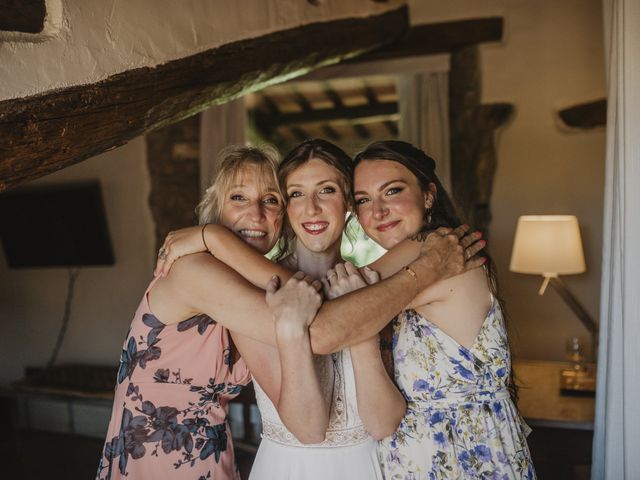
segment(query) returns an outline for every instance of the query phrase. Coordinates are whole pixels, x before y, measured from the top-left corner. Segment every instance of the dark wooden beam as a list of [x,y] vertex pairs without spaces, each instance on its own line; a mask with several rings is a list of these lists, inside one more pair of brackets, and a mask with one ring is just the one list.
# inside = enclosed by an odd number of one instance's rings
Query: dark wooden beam
[[403,8],[372,17],[345,19],[307,25],[229,44],[152,68],[140,68],[122,73],[95,84],[71,87],[31,97],[0,101],[0,191],[23,182],[55,171],[123,144],[141,134],[190,116],[214,104],[222,103],[281,80],[327,64],[333,63],[394,40],[408,29],[407,9]]
[[594,101],[573,106],[559,111],[559,116],[565,125],[573,128],[588,129],[604,126],[606,125],[607,109],[607,102],[605,98]]
[[43,31],[46,15],[46,5],[45,0],[0,0],[0,30],[7,31],[30,33],[39,33]]
[[327,97],[333,104],[335,108],[343,108],[344,104],[340,95],[332,88],[328,82],[325,82],[324,92]]
[[505,103],[481,104],[481,65],[478,46],[471,46],[451,54],[451,69],[449,73],[449,109],[452,194],[462,220],[487,235],[489,226],[492,219],[491,202],[494,178],[498,163],[496,130],[506,125],[515,112],[513,105]]
[[339,141],[341,138],[341,136],[331,125],[327,124],[322,126],[323,133],[330,139],[335,141]]
[[379,102],[376,94],[374,90],[371,86],[365,84],[364,90],[365,94],[365,96],[367,99],[370,105],[375,105],[379,104]]
[[[171,231],[198,223],[194,211],[200,197],[200,167],[199,162],[200,116],[196,115],[188,118],[156,130],[145,136],[150,184],[150,190],[148,200],[155,229],[156,250],[161,247],[167,234]],[[187,146],[188,155],[183,155],[179,146]]]
[[312,106],[308,99],[299,91],[294,87],[293,95],[296,103],[303,112],[309,112],[313,110]]
[[397,123],[395,121],[387,120],[383,122],[386,128],[390,134],[394,137],[398,136],[399,131]]
[[311,137],[301,128],[297,126],[292,126],[290,129],[291,131],[298,140],[299,141],[303,141]]
[[360,139],[368,139],[372,136],[371,135],[369,131],[364,125],[355,123],[351,125],[353,126],[352,127]]
[[394,114],[398,112],[398,107],[397,102],[384,102],[371,105],[365,105],[349,107],[320,109],[303,112],[289,113],[283,113],[279,115],[265,115],[264,113],[256,111],[256,124],[262,129],[272,129],[282,125],[302,124],[307,123],[328,122],[336,120],[353,120],[377,116],[385,116]]
[[269,97],[266,93],[262,92],[261,95],[264,104],[271,115],[276,115],[280,114],[280,111],[277,105],[270,96]]
[[349,61],[352,63],[416,56],[453,52],[468,46],[488,42],[498,42],[502,40],[504,23],[502,17],[490,17],[486,18],[478,18],[456,21],[417,25],[413,26],[401,40]]

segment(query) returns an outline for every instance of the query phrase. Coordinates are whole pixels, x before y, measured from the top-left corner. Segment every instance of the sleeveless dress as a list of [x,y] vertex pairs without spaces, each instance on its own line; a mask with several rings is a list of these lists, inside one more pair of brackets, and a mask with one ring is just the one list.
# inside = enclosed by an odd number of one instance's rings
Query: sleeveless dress
[[331,404],[329,427],[324,441],[318,444],[308,445],[300,443],[282,422],[275,407],[254,379],[257,402],[262,417],[263,427],[262,438],[250,476],[250,480],[370,480],[383,479],[377,456],[375,440],[367,433],[357,411],[355,381],[349,349],[325,356],[315,356],[314,359],[325,398]]
[[139,305],[124,343],[117,379],[113,409],[103,452],[96,478],[102,480],[126,478],[130,480],[145,479],[240,479],[235,463],[231,435],[227,419],[227,404],[250,379],[250,374],[242,358],[233,365],[228,331],[206,315],[198,315],[174,325],[165,325],[151,313],[147,295],[154,282],[152,282]]
[[408,410],[397,431],[379,444],[379,454],[387,480],[456,479],[534,479],[535,474],[526,440],[529,430],[510,398],[507,388],[511,365],[506,330],[498,301],[492,297],[491,307],[471,348],[463,347],[427,319],[411,309],[403,311],[393,322],[393,350],[396,382],[408,402]]

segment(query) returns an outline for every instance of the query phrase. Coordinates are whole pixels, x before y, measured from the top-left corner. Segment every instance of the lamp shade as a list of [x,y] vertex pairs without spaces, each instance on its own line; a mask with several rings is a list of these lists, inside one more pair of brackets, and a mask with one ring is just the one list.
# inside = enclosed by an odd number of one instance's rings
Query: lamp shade
[[553,277],[559,274],[575,274],[582,273],[586,270],[583,250],[578,222],[576,216],[562,215],[543,215],[539,216],[522,216],[518,219],[510,265],[510,270],[518,273],[537,274]]

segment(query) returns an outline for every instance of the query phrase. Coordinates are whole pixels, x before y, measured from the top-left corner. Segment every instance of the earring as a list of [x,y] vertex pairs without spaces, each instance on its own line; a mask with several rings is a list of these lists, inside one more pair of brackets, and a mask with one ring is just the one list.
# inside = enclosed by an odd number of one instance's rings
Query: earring
[[431,225],[432,221],[432,213],[431,215],[432,210],[431,208],[427,208],[425,212],[425,216],[426,224],[427,226]]

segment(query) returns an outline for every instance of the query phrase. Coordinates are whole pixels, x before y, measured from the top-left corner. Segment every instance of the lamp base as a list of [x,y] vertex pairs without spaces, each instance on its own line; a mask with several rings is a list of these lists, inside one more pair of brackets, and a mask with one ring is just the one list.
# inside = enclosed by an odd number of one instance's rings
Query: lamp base
[[596,387],[596,365],[585,365],[572,368],[560,370],[560,392],[562,395],[581,396],[594,396]]

